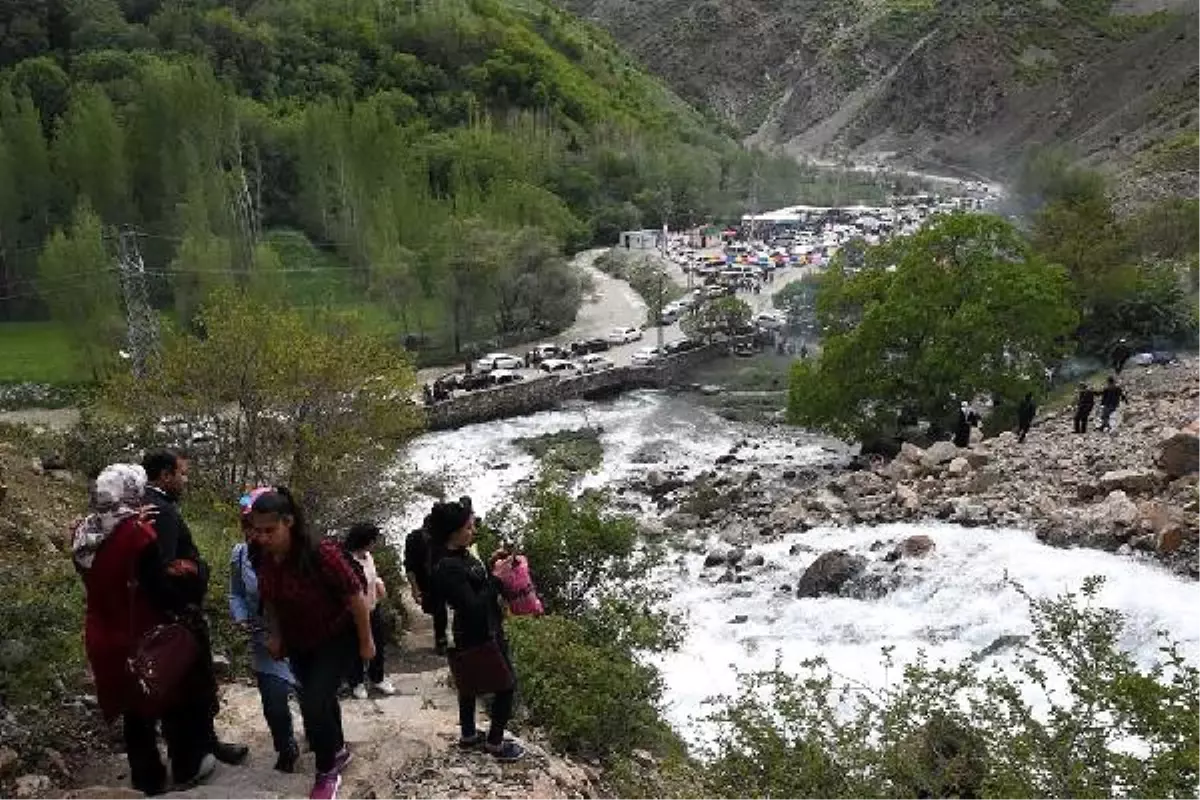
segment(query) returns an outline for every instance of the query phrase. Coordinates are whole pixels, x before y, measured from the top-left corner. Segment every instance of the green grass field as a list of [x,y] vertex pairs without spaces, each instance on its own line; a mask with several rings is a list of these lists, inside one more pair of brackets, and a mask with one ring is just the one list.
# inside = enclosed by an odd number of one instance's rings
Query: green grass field
[[53,322],[0,322],[0,383],[28,382],[62,384],[88,380],[89,376],[74,353],[69,339],[61,326]]

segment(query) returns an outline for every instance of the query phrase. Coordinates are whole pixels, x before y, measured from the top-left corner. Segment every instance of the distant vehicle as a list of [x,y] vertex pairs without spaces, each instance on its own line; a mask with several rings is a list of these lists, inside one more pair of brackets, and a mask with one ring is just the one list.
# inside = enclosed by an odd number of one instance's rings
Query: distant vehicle
[[667,355],[671,355],[689,351],[701,347],[702,343],[696,340],[688,338],[683,338],[664,344],[663,349]]
[[536,364],[546,359],[565,357],[568,353],[566,349],[556,344],[545,344],[536,346],[528,352],[530,363]]
[[722,297],[732,293],[732,289],[730,287],[719,285],[713,285],[705,287],[704,292],[705,297],[713,299]]
[[607,339],[602,337],[595,337],[593,338],[573,341],[569,344],[568,349],[571,355],[584,355],[589,353],[602,352],[607,351],[612,346]]
[[608,342],[612,344],[624,344],[630,342],[637,341],[642,339],[642,331],[634,327],[620,327],[612,330],[606,337]]
[[521,374],[510,369],[498,368],[489,373],[488,377],[493,385],[499,386],[522,381],[523,377]]
[[670,325],[677,321],[684,313],[684,309],[677,307],[668,306],[663,308],[660,318],[660,325]]
[[783,315],[769,312],[764,312],[756,315],[753,319],[753,324],[760,328],[768,330],[774,330],[779,329],[785,326],[786,320]]
[[577,363],[582,374],[588,374],[608,370],[614,368],[614,364],[611,360],[604,356],[596,354],[588,354],[579,359]]
[[519,358],[510,354],[502,353],[490,353],[476,360],[474,367],[480,371],[485,372],[502,369],[519,369],[524,366],[524,362]]
[[539,369],[544,372],[549,373],[569,373],[578,374],[580,370],[579,366],[573,362],[568,360],[557,358],[549,358],[541,362]]
[[632,357],[632,364],[642,366],[648,365],[660,359],[665,354],[657,348],[647,347],[635,352]]

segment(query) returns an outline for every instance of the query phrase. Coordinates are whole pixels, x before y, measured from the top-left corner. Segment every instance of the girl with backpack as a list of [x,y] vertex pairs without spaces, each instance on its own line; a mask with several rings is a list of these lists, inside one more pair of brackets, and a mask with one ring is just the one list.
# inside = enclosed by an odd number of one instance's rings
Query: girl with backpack
[[278,487],[255,498],[250,513],[254,539],[264,550],[258,569],[259,587],[270,632],[267,647],[273,659],[288,657],[299,686],[300,706],[307,738],[315,755],[317,772],[310,798],[336,798],[342,773],[353,758],[345,743],[337,691],[356,658],[367,662],[376,655],[364,585],[336,540],[320,539],[308,530],[299,506],[288,490]]

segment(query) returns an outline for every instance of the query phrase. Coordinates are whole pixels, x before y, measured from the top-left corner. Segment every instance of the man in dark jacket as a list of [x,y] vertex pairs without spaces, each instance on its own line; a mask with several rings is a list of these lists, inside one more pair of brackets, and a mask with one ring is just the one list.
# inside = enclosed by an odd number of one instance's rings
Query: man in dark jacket
[[1107,380],[1105,387],[1101,393],[1101,409],[1100,420],[1101,424],[1099,430],[1104,431],[1110,431],[1110,420],[1111,416],[1122,402],[1129,402],[1123,390],[1116,382],[1114,377],[1110,376]]
[[192,628],[201,649],[200,660],[208,666],[205,691],[210,697],[205,709],[208,713],[205,725],[212,755],[226,764],[241,764],[246,758],[250,749],[245,745],[220,742],[215,731],[214,719],[218,710],[216,679],[212,667],[212,651],[208,628],[201,609],[208,586],[209,567],[202,557],[182,516],[178,504],[187,485],[189,464],[186,456],[164,450],[147,452],[142,464],[147,476],[146,501],[155,508],[151,523],[157,535],[158,550],[167,573],[180,577],[188,588],[187,602],[194,613],[189,615],[193,622]]
[[1088,420],[1095,404],[1095,392],[1085,383],[1079,383],[1079,390],[1077,400],[1076,412],[1074,418],[1074,432],[1078,434],[1087,432],[1087,428]]
[[426,613],[433,617],[435,648],[438,655],[445,655],[447,651],[448,610],[445,601],[435,593],[431,578],[435,562],[433,545],[429,537],[427,516],[422,527],[409,533],[405,541],[404,558],[405,570],[414,602]]
[[1116,374],[1120,374],[1126,362],[1131,355],[1131,351],[1125,338],[1121,338],[1114,346],[1111,353],[1111,364],[1113,369]]
[[1032,397],[1032,393],[1027,393],[1020,403],[1017,410],[1018,426],[1018,441],[1023,443],[1030,428],[1033,420],[1036,414],[1036,406]]

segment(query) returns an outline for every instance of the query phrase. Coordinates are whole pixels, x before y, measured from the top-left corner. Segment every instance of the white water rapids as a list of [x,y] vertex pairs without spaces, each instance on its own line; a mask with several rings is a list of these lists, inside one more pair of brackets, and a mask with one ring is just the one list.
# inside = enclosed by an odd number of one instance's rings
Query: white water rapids
[[[767,562],[754,579],[744,583],[713,583],[719,570],[703,570],[703,554],[674,555],[662,571],[672,590],[671,608],[686,615],[689,630],[681,650],[656,660],[666,679],[669,720],[691,741],[705,739],[694,720],[708,711],[705,699],[736,689],[736,671],[770,670],[779,654],[785,669],[820,655],[840,674],[875,687],[900,678],[898,666],[885,676],[880,649],[891,646],[896,664],[904,664],[923,648],[932,660],[968,658],[1003,635],[1030,632],[1027,602],[1006,582],[1006,576],[1037,598],[1078,590],[1088,575],[1106,576],[1097,602],[1124,611],[1128,622],[1124,647],[1146,664],[1157,654],[1156,631],[1165,630],[1182,643],[1192,662],[1200,662],[1200,637],[1194,615],[1200,587],[1150,564],[1093,550],[1060,550],[1041,545],[1031,533],[1017,530],[969,529],[947,524],[907,524],[847,529],[816,529],[750,548]],[[583,480],[583,486],[597,486],[664,467],[686,467],[690,476],[707,469],[736,442],[749,441],[738,453],[747,462],[733,469],[746,471],[758,465],[812,464],[829,457],[820,440],[797,432],[771,431],[729,423],[681,398],[640,391],[615,400],[421,436],[409,449],[409,462],[419,473],[440,477],[450,498],[468,493],[482,513],[503,502],[517,484],[534,474],[537,462],[511,443],[516,438],[593,425],[603,426],[604,461],[599,471]],[[915,533],[927,534],[936,542],[936,552],[916,563],[902,584],[875,601],[833,596],[800,600],[780,585],[794,587],[802,571],[822,552],[839,548],[877,560],[883,554],[871,544],[893,541]],[[418,524],[430,500],[420,495],[391,528],[394,537]],[[638,448],[652,442],[663,449],[664,464],[633,464],[628,459]],[[634,513],[655,514],[650,503],[641,502]],[[1013,651],[992,657],[1003,666]]]

